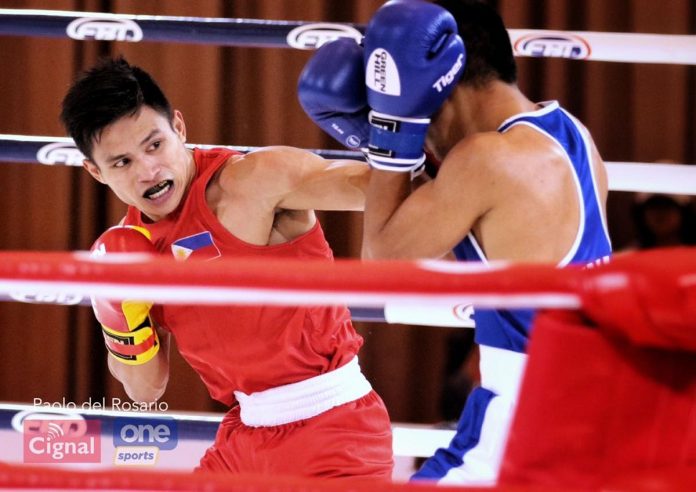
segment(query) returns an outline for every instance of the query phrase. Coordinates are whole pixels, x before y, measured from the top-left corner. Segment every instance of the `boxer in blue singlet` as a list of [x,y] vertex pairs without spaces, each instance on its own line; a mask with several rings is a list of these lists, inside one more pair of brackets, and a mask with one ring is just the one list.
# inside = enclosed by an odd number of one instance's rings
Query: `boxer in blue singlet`
[[[611,252],[605,217],[607,179],[604,164],[586,128],[555,101],[534,104],[516,86],[516,67],[507,31],[497,13],[483,3],[466,0],[444,0],[435,2],[451,13],[466,47],[466,66],[455,88],[432,117],[426,136],[427,148],[441,164],[434,179],[411,192],[401,161],[395,161],[392,169],[375,165],[370,179],[365,216],[364,255],[368,258],[440,258],[453,250],[456,260],[486,262],[497,260],[555,263],[560,267],[570,264],[592,265],[606,260]],[[481,385],[469,396],[451,444],[426,461],[413,478],[437,481],[443,484],[494,484],[497,478],[525,364],[525,350],[535,312],[529,310],[476,309],[474,317],[481,356]],[[381,26],[370,23],[367,36]],[[402,88],[409,83],[405,75],[400,72]]]

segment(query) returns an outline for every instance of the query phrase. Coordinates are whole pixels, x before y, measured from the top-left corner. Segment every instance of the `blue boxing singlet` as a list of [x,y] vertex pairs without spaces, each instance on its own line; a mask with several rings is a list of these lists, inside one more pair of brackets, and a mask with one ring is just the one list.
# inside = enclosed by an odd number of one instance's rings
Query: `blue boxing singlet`
[[[596,186],[591,158],[591,146],[574,117],[561,108],[556,101],[542,103],[542,108],[536,111],[516,115],[505,121],[497,130],[502,133],[517,125],[527,125],[542,133],[559,144],[568,156],[568,163],[572,168],[580,205],[581,218],[574,243],[558,266],[564,266],[568,264],[589,264],[600,261],[609,256],[611,252],[611,245]],[[474,314],[476,326],[476,340],[478,344],[520,352],[525,351],[528,335],[534,315],[533,310],[507,310],[477,309]],[[470,232],[453,250],[457,260],[487,262],[486,257]]]
[[[481,383],[469,396],[459,421],[455,435],[447,448],[438,449],[434,456],[427,460],[412,479],[435,480],[442,484],[491,485],[495,483],[502,458],[510,423],[513,416],[526,359],[525,351],[535,312],[534,310],[476,309],[473,315],[476,327],[475,341],[479,344]],[[575,239],[572,246],[558,266],[573,264],[593,265],[607,260],[612,250],[591,161],[592,147],[588,136],[584,134],[578,121],[555,101],[540,103],[541,109],[516,115],[503,122],[498,131],[502,133],[517,125],[526,125],[540,132],[557,143],[566,154],[568,164],[572,170],[580,207],[581,216]],[[453,250],[458,261],[475,261],[487,263],[486,256],[471,232]]]

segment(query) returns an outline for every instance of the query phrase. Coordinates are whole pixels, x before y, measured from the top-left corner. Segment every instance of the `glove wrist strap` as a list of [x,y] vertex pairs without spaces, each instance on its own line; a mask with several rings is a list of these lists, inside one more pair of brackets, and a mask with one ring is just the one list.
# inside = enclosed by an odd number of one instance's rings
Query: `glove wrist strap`
[[106,347],[110,354],[120,362],[130,365],[138,365],[146,363],[150,360],[158,353],[160,345],[156,330],[152,327],[149,319],[140,326],[134,330],[126,332],[114,330],[102,325],[101,325]]
[[394,116],[373,111],[369,112],[369,121],[371,126],[368,150],[368,161],[372,167],[382,170],[401,172],[409,172],[419,167],[423,162],[425,157],[423,150],[427,129],[430,122],[430,118],[411,118]]

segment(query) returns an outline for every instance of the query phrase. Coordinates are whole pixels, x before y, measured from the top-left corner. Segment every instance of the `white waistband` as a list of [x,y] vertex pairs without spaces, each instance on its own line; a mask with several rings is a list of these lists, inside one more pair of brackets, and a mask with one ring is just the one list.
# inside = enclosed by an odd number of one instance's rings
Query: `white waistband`
[[480,345],[480,362],[481,386],[492,391],[501,396],[516,400],[518,395],[527,358],[527,354],[489,346]]
[[368,394],[373,388],[361,372],[357,357],[354,357],[351,361],[335,370],[299,382],[281,386],[250,394],[235,390],[234,394],[240,406],[240,416],[243,423],[248,426],[254,427],[277,426],[314,417],[332,408],[358,399]]

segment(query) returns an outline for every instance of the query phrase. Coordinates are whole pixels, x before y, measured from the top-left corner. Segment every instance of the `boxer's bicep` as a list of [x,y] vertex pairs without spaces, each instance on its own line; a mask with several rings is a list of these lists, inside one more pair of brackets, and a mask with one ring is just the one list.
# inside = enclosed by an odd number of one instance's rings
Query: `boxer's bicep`
[[301,177],[283,198],[279,204],[279,208],[292,209],[343,210],[363,211],[365,203],[365,194],[370,170],[365,163],[358,161],[343,160],[339,161],[327,161],[323,160],[305,169]]
[[363,210],[365,201],[365,192],[369,175],[369,169],[366,163],[356,160],[327,160],[311,152],[302,149],[283,147],[269,147],[267,157],[261,165],[267,168],[268,179],[274,182],[268,185],[268,189],[272,189],[277,203],[277,208],[292,210]]

